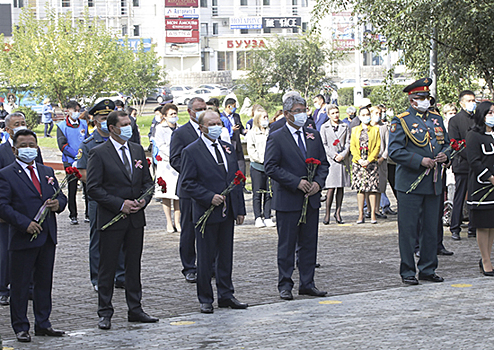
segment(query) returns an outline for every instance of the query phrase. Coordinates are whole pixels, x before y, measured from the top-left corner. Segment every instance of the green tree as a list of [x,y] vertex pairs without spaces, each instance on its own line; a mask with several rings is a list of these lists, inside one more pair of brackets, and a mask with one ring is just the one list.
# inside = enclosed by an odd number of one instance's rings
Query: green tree
[[319,91],[328,80],[325,67],[338,58],[340,54],[338,51],[327,48],[319,35],[315,32],[304,35],[300,35],[295,38],[277,37],[264,48],[251,51],[251,66],[245,82],[250,94],[249,97],[255,102],[265,96],[271,87],[277,86],[282,93],[292,90],[300,91],[305,98],[309,97],[314,93]]
[[377,49],[380,45],[373,34],[385,35],[390,50],[403,50],[403,63],[419,77],[429,75],[429,57],[432,41],[437,42],[439,80],[438,81],[438,101],[450,102],[453,97],[457,99],[458,92],[465,88],[472,89],[479,78],[483,78],[492,96],[493,92],[494,57],[491,53],[494,48],[494,24],[491,19],[494,15],[494,0],[479,1],[475,0],[458,1],[454,0],[423,0],[419,1],[399,0],[392,1],[384,0],[319,0],[314,12],[316,19],[322,19],[330,10],[351,9],[360,19],[361,24],[371,25],[373,29],[364,39],[363,45],[367,50]]
[[154,50],[145,53],[142,47],[135,53],[126,45],[121,45],[99,19],[89,17],[88,13],[73,23],[71,13],[58,14],[48,8],[46,18],[38,21],[31,10],[24,8],[21,13],[18,25],[14,28],[11,49],[0,52],[0,78],[13,89],[33,89],[34,94],[41,99],[46,96],[62,105],[69,99],[75,98],[90,104],[100,96],[101,92],[120,91],[124,93],[128,91],[136,98],[140,99],[159,83],[160,67]]

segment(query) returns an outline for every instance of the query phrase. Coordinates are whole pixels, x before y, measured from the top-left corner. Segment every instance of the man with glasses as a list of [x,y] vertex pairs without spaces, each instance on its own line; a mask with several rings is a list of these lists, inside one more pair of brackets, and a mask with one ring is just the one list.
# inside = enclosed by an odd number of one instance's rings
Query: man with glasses
[[[328,293],[316,289],[314,281],[314,271],[316,264],[319,214],[321,191],[328,173],[329,166],[319,132],[317,130],[305,127],[307,120],[307,113],[306,102],[301,96],[293,95],[283,101],[283,108],[286,124],[270,134],[267,140],[264,165],[266,173],[273,180],[273,207],[276,211],[276,217],[278,236],[278,268],[279,272],[278,287],[281,299],[288,300],[293,300],[292,289],[294,285],[292,278],[295,263],[295,250],[298,245],[299,295],[324,296]],[[316,167],[314,176],[311,183],[307,179],[308,172],[306,161],[309,157],[319,160],[321,164]],[[298,224],[306,196],[308,198],[305,223]]]
[[[441,116],[435,112],[429,110],[431,97],[429,91],[429,87],[433,81],[429,78],[423,78],[406,87],[403,91],[408,94],[410,105],[409,109],[393,118],[390,128],[389,155],[397,164],[395,184],[399,206],[398,219],[400,258],[401,256],[400,273],[403,283],[409,285],[419,285],[418,279],[433,282],[441,282],[445,280],[434,272],[438,266],[437,251],[437,237],[442,195],[441,164],[448,161],[448,153],[449,139]],[[417,234],[419,238],[420,257],[417,264],[419,272],[417,280],[414,256],[415,243]],[[426,170],[427,173],[414,190],[410,190],[411,186]]]
[[192,217],[192,200],[182,189],[182,184],[183,178],[181,171],[182,150],[200,137],[201,133],[198,122],[199,116],[205,112],[207,108],[205,101],[199,97],[195,97],[190,100],[188,104],[188,111],[190,118],[189,122],[175,130],[172,134],[170,146],[170,164],[179,174],[177,185],[177,195],[179,198],[179,202],[181,214],[181,228],[179,249],[183,268],[182,272],[185,276],[185,280],[190,283],[197,283],[197,277],[196,255],[195,242],[195,229]]
[[[469,164],[467,158],[467,152],[462,152],[453,158],[452,165],[455,181],[455,193],[453,203],[453,208],[451,214],[451,219],[450,230],[452,234],[452,240],[461,240],[460,234],[463,212],[463,206],[467,190],[467,186],[469,169]],[[461,107],[461,111],[451,118],[448,129],[450,138],[458,140],[466,139],[467,130],[474,125],[473,115],[476,107],[475,96],[474,91],[465,90],[460,93],[459,98],[459,103]],[[468,237],[476,237],[476,230],[469,221],[468,228]]]

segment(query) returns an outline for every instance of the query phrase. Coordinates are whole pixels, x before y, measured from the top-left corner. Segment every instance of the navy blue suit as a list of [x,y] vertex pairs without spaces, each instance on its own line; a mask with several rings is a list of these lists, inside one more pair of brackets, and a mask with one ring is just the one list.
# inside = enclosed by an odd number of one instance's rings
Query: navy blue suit
[[[47,328],[51,326],[49,319],[51,311],[51,296],[53,269],[57,239],[57,225],[55,215],[51,212],[42,225],[43,229],[36,239],[31,240],[32,235],[25,233],[28,227],[44,202],[52,197],[58,185],[53,169],[36,163],[42,195],[37,190],[31,180],[17,161],[0,171],[0,217],[10,224],[9,233],[9,247],[11,259],[11,297],[10,306],[12,327],[16,333],[29,330],[29,322],[27,318],[28,294],[31,277],[34,276],[33,305],[35,312],[35,328]],[[58,214],[63,211],[67,203],[67,199],[61,191],[57,198],[59,202]],[[53,185],[48,183],[49,179],[53,178]]]
[[[277,219],[278,243],[278,262],[279,276],[278,287],[279,291],[292,289],[294,284],[291,277],[294,269],[295,249],[298,241],[299,251],[299,264],[300,280],[299,289],[305,290],[314,287],[314,270],[316,262],[320,200],[320,191],[309,198],[306,224],[297,225],[301,214],[305,194],[297,188],[302,178],[307,177],[307,167],[302,153],[286,125],[275,132],[269,135],[266,146],[264,167],[268,176],[274,180],[272,206],[276,211]],[[305,138],[307,158],[314,158],[320,160],[322,164],[317,167],[313,181],[317,182],[322,190],[329,170],[329,165],[320,135],[316,130],[304,127],[302,131]]]
[[[8,237],[9,225],[5,223],[0,222],[0,296],[8,296],[9,292],[8,285],[10,284],[9,271]],[[2,169],[13,163],[16,159],[9,141],[8,141],[1,145],[0,146],[0,169]],[[43,164],[43,161],[40,149],[38,147],[38,155],[35,161],[39,164]]]
[[[218,294],[218,299],[232,299],[234,291],[231,277],[232,273],[234,221],[238,215],[245,215],[245,204],[241,184],[234,187],[232,191],[226,198],[226,212],[224,216],[224,205],[215,208],[208,219],[204,235],[200,232],[199,228],[195,229],[197,244],[197,290],[200,303],[212,303],[214,299],[211,284],[212,265],[217,253],[216,268],[216,279]],[[223,147],[228,167],[226,175],[220,171],[219,166],[202,139],[198,139],[183,150],[181,167],[182,185],[182,191],[192,199],[193,226],[209,207],[215,194],[220,194],[233,180],[238,169],[238,163],[233,145],[220,140],[219,144]]]
[[179,174],[176,190],[176,193],[179,198],[179,203],[181,215],[181,227],[179,251],[181,260],[183,267],[182,273],[185,275],[196,272],[195,228],[192,222],[192,203],[189,196],[183,189],[182,181],[183,177],[181,173],[182,153],[183,149],[198,139],[198,134],[194,127],[195,127],[190,121],[172,132],[170,147],[170,164]]
[[322,126],[329,118],[326,112],[321,112],[321,109],[316,109],[314,112],[313,116],[312,116],[314,120],[314,126],[317,131],[321,131],[320,130]]

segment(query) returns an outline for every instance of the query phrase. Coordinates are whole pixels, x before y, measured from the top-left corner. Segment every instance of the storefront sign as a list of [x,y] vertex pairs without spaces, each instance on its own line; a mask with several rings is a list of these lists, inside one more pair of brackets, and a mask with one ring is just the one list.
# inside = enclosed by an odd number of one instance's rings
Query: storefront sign
[[238,39],[226,40],[226,48],[231,49],[236,49],[245,50],[249,49],[262,48],[266,47],[264,39],[260,38],[262,39]]
[[169,30],[186,30],[199,29],[199,21],[196,19],[172,19],[167,18],[165,21],[166,29]]
[[199,5],[199,0],[165,0],[165,7],[198,7]]
[[[129,48],[130,48],[135,52],[137,52],[140,46],[142,40],[142,48],[144,52],[146,52],[150,51],[151,47],[151,39],[149,38],[145,38],[143,39],[128,39],[127,41]],[[123,45],[124,45],[125,41],[122,39],[117,40]]]
[[166,33],[166,42],[169,43],[199,43],[199,31],[195,30],[167,30]]
[[197,8],[188,8],[182,7],[184,8],[165,8],[165,17],[178,18],[194,18],[198,19],[199,17],[199,9]]
[[262,17],[230,17],[230,29],[262,29]]
[[263,17],[262,20],[262,27],[265,28],[296,28],[301,26],[301,17]]
[[165,54],[169,56],[195,56],[199,55],[199,44],[197,43],[166,43],[165,46]]

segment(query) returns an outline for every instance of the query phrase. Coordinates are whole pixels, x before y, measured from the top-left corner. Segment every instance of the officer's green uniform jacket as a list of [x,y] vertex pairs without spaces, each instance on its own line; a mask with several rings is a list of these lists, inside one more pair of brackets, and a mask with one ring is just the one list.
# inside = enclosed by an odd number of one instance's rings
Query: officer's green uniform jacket
[[[449,157],[450,152],[449,145],[449,138],[440,115],[430,111],[425,111],[425,117],[420,113],[410,106],[407,111],[394,117],[391,123],[389,137],[389,155],[392,160],[397,163],[395,186],[397,191],[406,192],[410,189],[411,184],[427,169],[421,165],[422,158],[427,157],[433,159],[441,152],[445,153]],[[441,164],[437,164],[437,170],[431,169],[429,173],[411,193],[425,195],[438,195],[442,193]],[[435,171],[437,180],[433,182]]]
[[93,133],[86,139],[82,142],[78,151],[77,158],[77,169],[87,169],[87,164],[89,157],[89,153],[91,149],[104,143],[108,138],[103,138],[95,128]]

